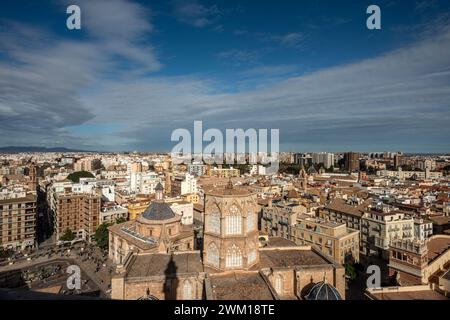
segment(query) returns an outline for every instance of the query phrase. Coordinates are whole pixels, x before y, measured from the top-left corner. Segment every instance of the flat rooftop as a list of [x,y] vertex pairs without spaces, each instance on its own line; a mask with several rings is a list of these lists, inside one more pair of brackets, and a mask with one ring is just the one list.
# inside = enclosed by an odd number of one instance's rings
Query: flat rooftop
[[210,276],[213,298],[217,300],[272,300],[274,299],[267,284],[258,272],[232,272],[234,273],[220,274],[215,274]]
[[450,236],[442,235],[443,236],[438,236],[434,238],[431,238],[427,243],[428,253],[428,257],[429,261],[433,261],[435,259],[448,249],[450,248]]
[[280,237],[269,237],[269,240],[267,244],[266,248],[277,247],[287,247],[298,246],[293,241]]
[[200,255],[200,252],[185,252],[187,253],[163,254],[157,254],[153,253],[136,255],[127,270],[126,278],[135,278],[156,276],[171,275],[189,273],[196,273],[203,272],[203,266]]
[[37,196],[32,194],[28,194],[24,197],[14,198],[2,199],[0,200],[0,204],[10,204],[15,203],[30,202],[34,202],[37,200]]
[[298,221],[302,222],[303,221],[309,222],[313,223],[318,224],[321,226],[331,228],[335,228],[346,224],[343,222],[332,221],[319,218],[320,217],[312,217],[308,215],[305,214],[298,217]]
[[315,252],[310,249],[302,249],[265,249],[259,251],[260,255],[260,261],[256,267],[257,268],[274,268],[293,267],[298,266],[321,265],[330,265],[331,263]]

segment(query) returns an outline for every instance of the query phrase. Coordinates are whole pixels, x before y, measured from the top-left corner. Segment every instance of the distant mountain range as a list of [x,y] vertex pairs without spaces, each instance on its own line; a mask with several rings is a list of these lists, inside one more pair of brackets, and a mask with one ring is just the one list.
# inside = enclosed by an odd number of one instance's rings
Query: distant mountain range
[[69,148],[60,147],[48,148],[44,147],[24,146],[8,146],[6,147],[0,147],[0,153],[12,153],[33,152],[84,152],[93,152],[91,151],[85,150],[67,149]]

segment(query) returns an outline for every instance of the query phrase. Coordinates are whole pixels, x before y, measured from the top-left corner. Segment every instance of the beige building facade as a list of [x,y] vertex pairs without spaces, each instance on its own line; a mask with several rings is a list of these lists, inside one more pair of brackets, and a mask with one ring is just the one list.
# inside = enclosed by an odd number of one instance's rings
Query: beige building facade
[[311,217],[306,215],[298,217],[297,222],[292,228],[292,237],[294,242],[299,245],[314,245],[323,253],[333,258],[336,263],[343,264],[349,262],[359,262],[359,239],[360,231],[348,228],[347,228],[346,224],[332,221],[328,221],[318,218]]

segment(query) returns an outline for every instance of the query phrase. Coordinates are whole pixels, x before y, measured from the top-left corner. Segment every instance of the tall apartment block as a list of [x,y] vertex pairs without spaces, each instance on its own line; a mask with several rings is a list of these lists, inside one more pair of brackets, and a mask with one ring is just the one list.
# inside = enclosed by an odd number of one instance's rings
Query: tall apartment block
[[0,247],[15,249],[22,249],[35,247],[36,241],[36,195],[27,193],[17,195],[13,198],[0,199]]
[[344,155],[344,161],[345,169],[350,172],[352,172],[359,171],[360,167],[360,165],[359,161],[360,155],[359,153],[351,152],[346,152]]
[[67,230],[71,230],[78,238],[89,240],[91,236],[93,236],[99,224],[99,218],[101,206],[101,198],[99,194],[79,193],[55,193],[54,196],[53,210],[55,231],[58,240]]

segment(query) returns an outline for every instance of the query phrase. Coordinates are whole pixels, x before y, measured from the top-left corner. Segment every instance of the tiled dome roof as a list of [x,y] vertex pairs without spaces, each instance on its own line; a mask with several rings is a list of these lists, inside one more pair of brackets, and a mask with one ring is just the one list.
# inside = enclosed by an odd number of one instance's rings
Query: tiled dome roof
[[171,219],[175,217],[175,214],[168,204],[162,202],[158,202],[154,201],[149,206],[144,212],[142,215],[143,218],[150,220],[164,220]]
[[336,288],[329,284],[325,281],[321,281],[314,285],[309,292],[305,297],[306,300],[342,300],[342,298]]

